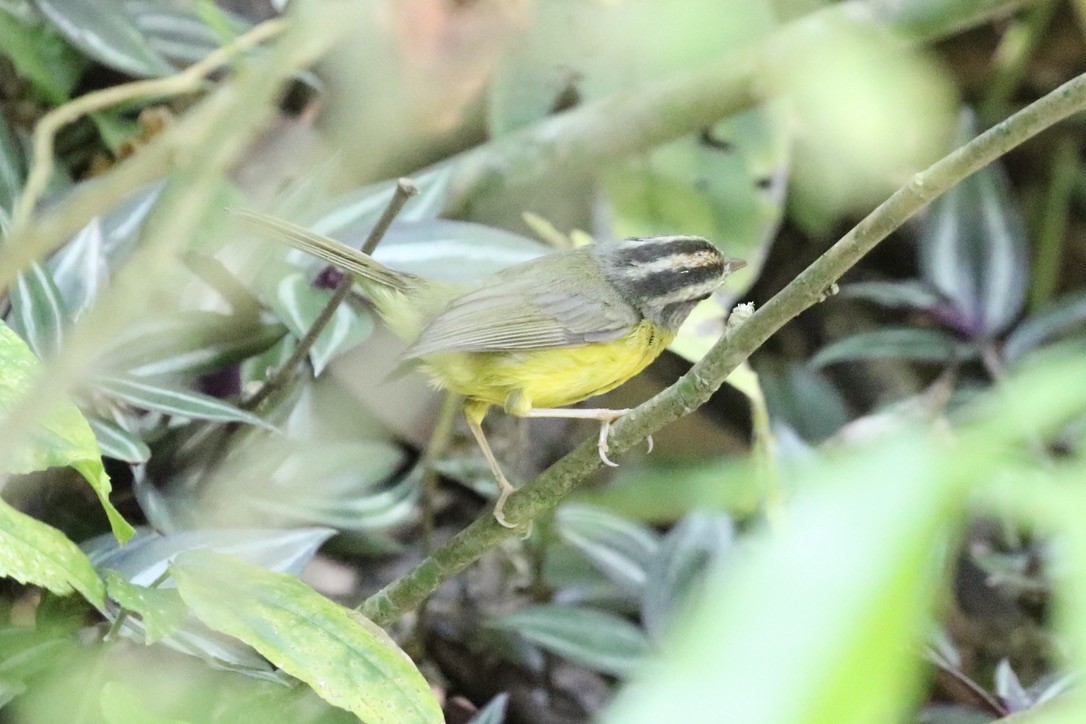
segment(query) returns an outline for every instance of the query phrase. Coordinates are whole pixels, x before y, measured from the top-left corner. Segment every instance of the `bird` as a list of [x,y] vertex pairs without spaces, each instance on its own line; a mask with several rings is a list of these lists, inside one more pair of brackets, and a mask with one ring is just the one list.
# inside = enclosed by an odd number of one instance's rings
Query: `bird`
[[686,234],[599,241],[573,249],[554,251],[469,282],[449,283],[395,270],[346,244],[274,216],[251,210],[232,209],[233,214],[263,235],[299,249],[350,274],[390,330],[408,343],[401,362],[418,367],[436,387],[463,395],[466,422],[500,488],[492,514],[500,525],[514,527],[504,516],[504,503],[516,489],[504,474],[485,436],[481,423],[492,406],[518,417],[591,419],[600,423],[597,449],[603,463],[614,465],[607,455],[609,426],[629,409],[569,407],[588,398],[610,391],[642,371],[669,345],[695,306],[718,290],[729,274],[745,266],[744,260],[726,257],[710,240]]

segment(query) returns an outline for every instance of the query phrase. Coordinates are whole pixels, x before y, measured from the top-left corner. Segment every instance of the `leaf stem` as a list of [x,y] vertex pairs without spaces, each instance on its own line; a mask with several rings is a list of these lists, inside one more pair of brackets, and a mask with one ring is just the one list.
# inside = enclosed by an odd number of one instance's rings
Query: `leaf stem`
[[[1086,107],[1086,74],[1080,75],[972,140],[918,174],[879,206],[776,295],[723,338],[678,381],[617,421],[612,427],[611,447],[614,452],[624,452],[667,424],[697,409],[721,386],[731,372],[785,324],[822,299],[825,291],[875,246],[933,200],[970,175],[1048,127]],[[387,625],[415,606],[440,585],[515,532],[499,525],[489,513],[482,515],[416,567],[363,602],[359,611],[379,625]],[[507,520],[515,527],[556,506],[562,498],[601,466],[594,441],[586,441],[509,498],[504,509]]]

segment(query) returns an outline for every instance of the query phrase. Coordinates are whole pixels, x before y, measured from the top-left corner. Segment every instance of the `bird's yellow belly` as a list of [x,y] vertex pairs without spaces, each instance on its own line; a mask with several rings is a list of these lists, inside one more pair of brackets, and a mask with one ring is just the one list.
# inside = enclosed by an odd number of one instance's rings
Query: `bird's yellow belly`
[[562,407],[611,390],[640,372],[670,344],[675,334],[664,331],[647,321],[642,321],[633,331],[618,340],[575,347],[503,352],[462,352],[437,354],[426,357],[421,367],[436,385],[486,403],[519,409]]

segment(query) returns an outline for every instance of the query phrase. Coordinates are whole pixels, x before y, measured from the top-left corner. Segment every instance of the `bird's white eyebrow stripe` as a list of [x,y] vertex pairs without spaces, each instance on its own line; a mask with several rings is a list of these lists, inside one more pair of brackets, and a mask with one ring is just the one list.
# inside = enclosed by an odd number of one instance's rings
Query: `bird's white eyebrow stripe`
[[682,252],[665,256],[646,262],[636,262],[627,267],[630,277],[636,279],[645,277],[656,273],[668,271],[674,269],[702,267],[721,263],[720,255],[708,250],[692,252]]

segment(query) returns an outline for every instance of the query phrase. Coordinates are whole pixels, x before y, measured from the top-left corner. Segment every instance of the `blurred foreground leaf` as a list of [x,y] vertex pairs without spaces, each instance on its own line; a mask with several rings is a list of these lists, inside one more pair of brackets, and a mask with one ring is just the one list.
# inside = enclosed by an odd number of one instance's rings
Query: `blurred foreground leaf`
[[134,688],[119,681],[108,681],[102,686],[99,697],[102,714],[107,724],[187,724],[183,720],[157,715],[153,710]]
[[1023,444],[1051,434],[1086,405],[1086,389],[1077,383],[1086,370],[1080,356],[1060,355],[1009,380],[1001,390],[978,401],[951,445],[937,430],[922,433],[903,430],[858,453],[803,466],[802,490],[773,534],[751,541],[744,559],[713,574],[701,601],[677,627],[670,651],[621,694],[607,720],[625,723],[695,720],[711,710],[721,719],[776,724],[831,721],[842,724],[903,720],[918,700],[923,682],[921,663],[913,649],[925,634],[944,566],[938,561],[960,521],[970,488],[1022,455]]
[[231,557],[195,550],[179,557],[171,568],[181,596],[206,625],[246,641],[286,672],[304,681],[330,703],[351,711],[367,722],[440,722],[444,719],[433,693],[413,663],[382,630],[356,613],[326,599],[293,576],[269,572]]
[[701,592],[704,579],[729,550],[733,542],[735,531],[730,519],[725,515],[693,512],[683,518],[665,537],[659,551],[649,565],[648,584],[645,588],[642,604],[642,620],[647,630],[655,637],[660,637],[670,625],[689,606],[691,597]]
[[[0,462],[0,473],[21,474],[57,467],[71,466],[80,472],[95,491],[109,519],[114,535],[121,541],[127,540],[134,531],[109,501],[111,483],[102,463],[100,450],[92,430],[77,408],[67,401],[53,410],[30,432],[29,439],[11,458]],[[0,411],[10,411],[31,388],[34,378],[38,373],[40,365],[25,343],[0,321]]]
[[240,422],[270,428],[270,426],[257,416],[219,399],[189,390],[172,387],[158,382],[146,381],[133,377],[108,377],[97,380],[98,389],[139,409],[161,412],[165,414],[187,418],[225,422]]

